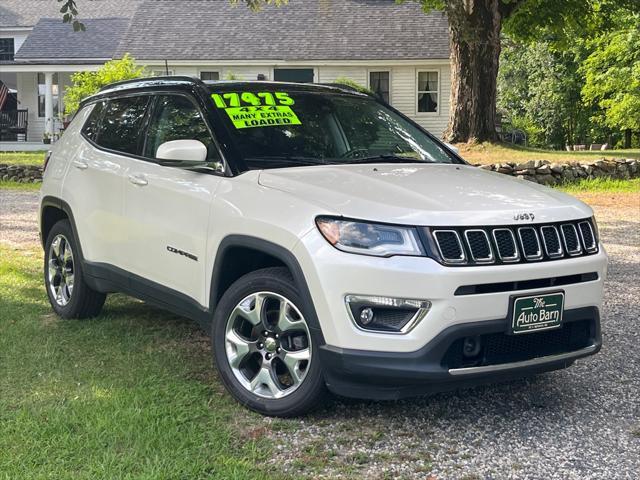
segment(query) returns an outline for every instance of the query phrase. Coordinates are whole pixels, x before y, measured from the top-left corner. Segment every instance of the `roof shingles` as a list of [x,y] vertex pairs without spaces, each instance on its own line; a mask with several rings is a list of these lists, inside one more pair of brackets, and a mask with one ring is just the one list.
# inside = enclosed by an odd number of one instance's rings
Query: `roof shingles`
[[447,18],[441,12],[423,13],[417,2],[408,2],[398,5],[392,0],[291,0],[282,7],[268,6],[254,13],[241,3],[233,7],[228,0],[147,0],[140,5],[133,18],[129,29],[122,39],[116,57],[128,52],[138,60],[375,60],[420,59],[443,59],[449,57]]
[[83,32],[76,32],[67,24],[63,24],[60,19],[49,19],[43,18],[37,23],[32,31],[15,55],[15,60],[19,62],[35,59],[44,59],[49,62],[61,59],[99,59],[103,60],[113,58],[117,46],[129,23],[129,18],[111,18],[89,19],[83,21],[87,30]]

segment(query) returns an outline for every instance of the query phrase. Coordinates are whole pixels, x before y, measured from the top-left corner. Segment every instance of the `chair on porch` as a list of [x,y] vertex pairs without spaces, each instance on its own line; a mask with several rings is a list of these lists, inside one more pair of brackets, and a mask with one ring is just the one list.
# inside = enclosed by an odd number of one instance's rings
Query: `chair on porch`
[[28,109],[22,109],[20,110],[12,110],[0,112],[0,140],[15,140],[27,142],[28,117]]

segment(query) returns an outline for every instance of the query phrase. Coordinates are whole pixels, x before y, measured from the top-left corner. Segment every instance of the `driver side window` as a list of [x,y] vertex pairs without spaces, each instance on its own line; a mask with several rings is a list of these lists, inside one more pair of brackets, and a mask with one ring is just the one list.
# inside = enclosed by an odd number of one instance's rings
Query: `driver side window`
[[219,154],[203,118],[195,104],[186,97],[181,95],[164,95],[157,98],[153,114],[148,127],[145,149],[145,158],[155,158],[159,146],[163,143],[175,140],[200,140],[207,148],[207,162],[222,163]]

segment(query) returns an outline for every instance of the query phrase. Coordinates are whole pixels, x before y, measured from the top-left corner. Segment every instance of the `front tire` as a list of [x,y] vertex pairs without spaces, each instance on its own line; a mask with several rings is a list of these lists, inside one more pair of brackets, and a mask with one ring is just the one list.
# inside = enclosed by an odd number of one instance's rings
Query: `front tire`
[[240,403],[261,414],[285,417],[301,415],[318,406],[322,401],[326,392],[318,351],[318,343],[306,319],[303,303],[290,273],[284,268],[268,268],[249,273],[236,281],[224,294],[215,311],[212,339],[212,344],[215,364],[222,380],[228,390]]
[[69,220],[61,220],[54,225],[48,235],[45,244],[44,273],[45,286],[51,306],[58,315],[63,318],[88,318],[97,316],[101,310],[106,298],[105,294],[91,289],[84,281],[84,275],[79,253],[80,249],[76,242]]

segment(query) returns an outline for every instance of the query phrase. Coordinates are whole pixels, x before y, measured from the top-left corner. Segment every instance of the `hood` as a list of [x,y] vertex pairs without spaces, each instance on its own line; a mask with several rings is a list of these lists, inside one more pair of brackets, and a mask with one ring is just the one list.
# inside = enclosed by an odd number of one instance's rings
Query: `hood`
[[335,214],[351,218],[412,225],[450,226],[461,225],[500,225],[530,222],[532,220],[517,220],[513,217],[520,214],[533,214],[534,223],[570,220],[592,216],[592,210],[582,202],[561,192],[527,181],[466,165],[432,164],[419,165],[415,164],[370,164],[364,165],[315,166],[267,170],[261,172],[258,180],[261,185],[287,192],[305,200],[327,208],[327,214]]

